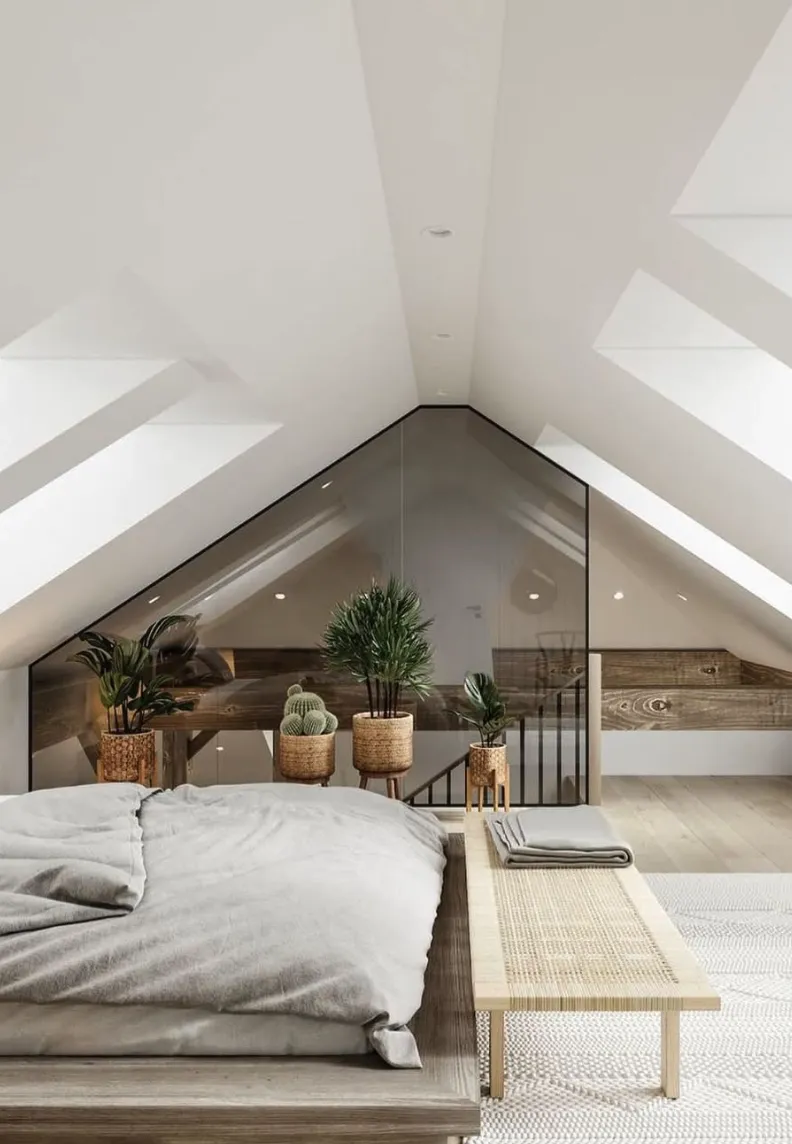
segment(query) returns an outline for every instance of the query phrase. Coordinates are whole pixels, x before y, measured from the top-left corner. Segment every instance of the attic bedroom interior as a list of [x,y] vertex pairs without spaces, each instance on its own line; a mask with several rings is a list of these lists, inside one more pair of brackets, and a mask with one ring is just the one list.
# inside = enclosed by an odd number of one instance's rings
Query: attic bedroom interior
[[322,1137],[326,1144],[553,1144],[784,1141],[792,1136],[792,547],[784,522],[792,491],[787,429],[792,409],[792,3],[784,0],[116,0],[0,0],[0,541],[6,557],[0,592],[0,1132],[1,1144],[284,1144]]

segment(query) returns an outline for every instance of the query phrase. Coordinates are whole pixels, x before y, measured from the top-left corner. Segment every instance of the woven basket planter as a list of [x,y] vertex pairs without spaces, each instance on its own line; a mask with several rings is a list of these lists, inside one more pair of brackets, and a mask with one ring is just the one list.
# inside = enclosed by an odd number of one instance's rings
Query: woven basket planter
[[413,716],[409,713],[401,713],[393,718],[372,718],[367,712],[353,715],[353,763],[356,769],[365,774],[381,773],[394,775],[409,770],[413,760]]
[[469,750],[469,774],[471,784],[476,787],[491,787],[495,783],[503,786],[507,780],[507,758],[505,745],[486,747],[476,744],[471,744]]
[[278,742],[278,769],[282,778],[288,781],[316,782],[329,779],[335,771],[335,733],[315,735],[292,735],[280,734]]
[[150,785],[154,784],[156,764],[156,747],[155,732],[150,730],[135,734],[117,734],[102,732],[97,776],[99,781],[112,782],[135,782]]

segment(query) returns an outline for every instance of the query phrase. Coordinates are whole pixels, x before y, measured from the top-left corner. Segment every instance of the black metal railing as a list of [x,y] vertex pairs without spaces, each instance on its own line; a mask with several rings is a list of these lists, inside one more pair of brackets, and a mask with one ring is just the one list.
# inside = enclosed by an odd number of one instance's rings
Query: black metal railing
[[[553,806],[574,804],[588,801],[587,761],[586,756],[585,676],[579,675],[563,687],[543,698],[532,714],[525,716],[515,725],[518,746],[517,759],[510,753],[512,805],[533,806]],[[464,782],[454,782],[455,777],[462,778],[469,762],[466,751],[406,795],[404,801],[415,806],[442,807],[464,807]]]

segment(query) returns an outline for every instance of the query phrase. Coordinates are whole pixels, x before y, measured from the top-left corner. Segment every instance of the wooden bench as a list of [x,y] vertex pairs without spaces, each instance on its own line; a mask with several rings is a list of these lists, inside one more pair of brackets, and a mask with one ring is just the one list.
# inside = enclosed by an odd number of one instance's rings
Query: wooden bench
[[504,1093],[506,1011],[658,1011],[661,1016],[662,1090],[668,1098],[679,1096],[680,1011],[720,1009],[720,1000],[677,930],[636,869],[506,869],[498,859],[486,825],[486,815],[468,814],[465,822],[469,917],[475,1009],[490,1014],[490,1096],[500,1099]]

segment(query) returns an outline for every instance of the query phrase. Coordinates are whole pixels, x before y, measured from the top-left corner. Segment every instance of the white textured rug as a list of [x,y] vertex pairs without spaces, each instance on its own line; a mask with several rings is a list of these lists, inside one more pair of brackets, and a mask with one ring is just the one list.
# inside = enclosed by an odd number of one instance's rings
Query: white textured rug
[[[792,1144],[792,874],[661,874],[647,879],[710,975],[724,1002],[721,1012],[681,1014],[681,1099],[672,1102],[659,1095],[660,1016],[655,1014],[507,1014],[507,1097],[503,1102],[484,1100],[482,1141],[503,1144],[590,1144],[601,1141],[661,1144]],[[481,1056],[486,1061],[486,1030],[482,1021],[479,1029]]]

